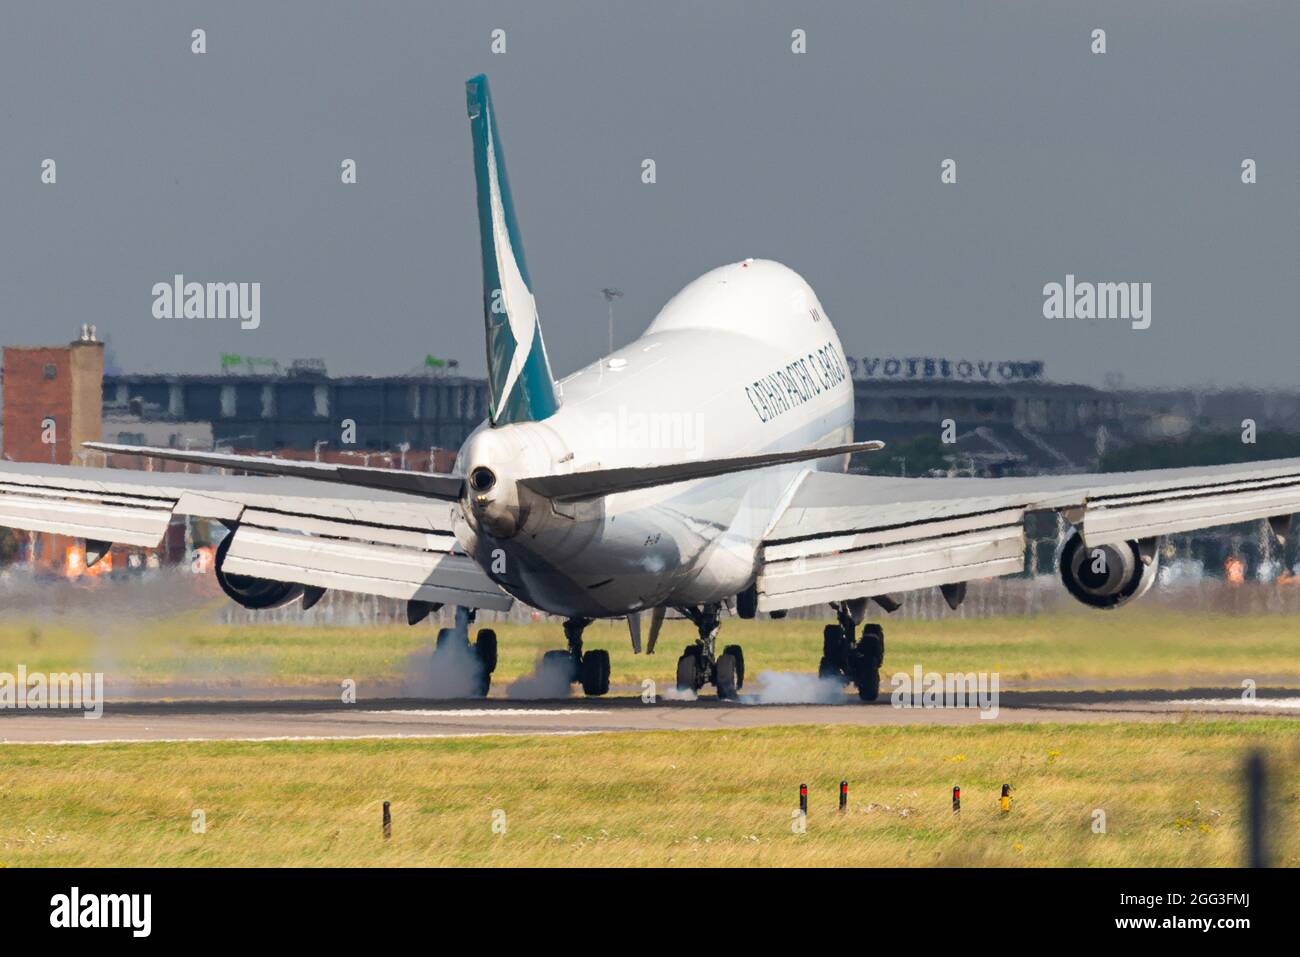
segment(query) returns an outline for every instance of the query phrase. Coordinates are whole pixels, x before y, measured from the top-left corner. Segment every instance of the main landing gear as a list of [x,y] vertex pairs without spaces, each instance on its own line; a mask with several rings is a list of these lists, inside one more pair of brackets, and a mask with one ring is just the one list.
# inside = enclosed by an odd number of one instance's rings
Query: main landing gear
[[570,683],[579,682],[587,696],[602,696],[609,691],[610,664],[608,652],[602,649],[594,649],[583,653],[582,633],[592,620],[585,618],[571,618],[564,622],[564,630],[568,646],[567,650],[547,651],[543,657],[543,668],[554,669],[567,676]]
[[[478,667],[473,671],[474,686],[471,692],[473,696],[486,697],[490,688],[491,676],[497,666],[497,637],[494,630],[489,628],[480,628],[473,644],[468,641],[469,625],[473,623],[474,615],[472,611],[462,617],[458,608],[457,627],[446,627],[439,629],[434,650],[435,667],[440,661],[455,669],[458,661],[463,661],[468,657],[476,659]],[[461,673],[465,670],[462,664]]]
[[861,637],[855,639],[856,623],[845,603],[836,603],[831,606],[836,610],[838,623],[824,626],[823,655],[819,664],[819,678],[837,678],[842,681],[855,683],[862,701],[876,701],[880,691],[880,671],[884,654],[884,634],[881,625],[869,623],[863,625]]
[[676,609],[696,625],[699,637],[695,643],[686,647],[677,664],[677,690],[697,692],[708,682],[715,686],[719,700],[735,700],[744,682],[744,655],[740,645],[727,645],[720,656],[715,656],[715,644],[719,628],[719,604],[710,604],[698,608],[683,607]]

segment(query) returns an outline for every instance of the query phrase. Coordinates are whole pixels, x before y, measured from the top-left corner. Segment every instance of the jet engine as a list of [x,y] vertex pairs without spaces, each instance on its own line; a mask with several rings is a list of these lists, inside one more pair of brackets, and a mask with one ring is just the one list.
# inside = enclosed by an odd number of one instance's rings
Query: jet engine
[[300,597],[305,589],[301,584],[262,579],[251,576],[224,573],[224,560],[235,535],[231,534],[225,537],[218,546],[215,557],[215,572],[218,583],[227,596],[243,607],[254,610],[264,610],[280,607]]
[[1155,539],[1094,546],[1086,546],[1077,530],[1065,544],[1060,561],[1060,572],[1063,583],[1072,596],[1089,607],[1104,609],[1117,608],[1146,593],[1155,581],[1158,569],[1158,558]]

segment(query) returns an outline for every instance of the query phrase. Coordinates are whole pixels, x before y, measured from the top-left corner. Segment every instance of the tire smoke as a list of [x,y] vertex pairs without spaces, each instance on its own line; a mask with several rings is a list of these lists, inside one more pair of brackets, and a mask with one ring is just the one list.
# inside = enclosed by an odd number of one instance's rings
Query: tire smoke
[[453,638],[439,647],[427,645],[407,656],[401,670],[401,696],[408,697],[438,699],[453,699],[479,697],[483,676],[482,665],[473,648],[463,641]]
[[554,658],[539,656],[532,673],[519,678],[506,688],[506,698],[518,700],[531,700],[565,698],[571,697],[570,667],[567,661],[558,661]]
[[755,704],[834,704],[843,703],[847,700],[845,686],[840,680],[833,678],[821,678],[813,674],[765,671],[758,675],[753,692],[743,691],[739,699],[744,703]]

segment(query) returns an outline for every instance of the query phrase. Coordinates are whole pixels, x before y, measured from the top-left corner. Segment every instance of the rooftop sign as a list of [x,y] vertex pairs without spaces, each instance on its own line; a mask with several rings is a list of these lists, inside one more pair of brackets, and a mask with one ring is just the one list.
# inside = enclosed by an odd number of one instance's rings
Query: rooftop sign
[[860,358],[848,357],[847,362],[853,378],[863,380],[944,380],[964,382],[993,382],[997,383],[1041,380],[1044,373],[1044,361],[1034,361],[950,359],[951,358],[878,356]]

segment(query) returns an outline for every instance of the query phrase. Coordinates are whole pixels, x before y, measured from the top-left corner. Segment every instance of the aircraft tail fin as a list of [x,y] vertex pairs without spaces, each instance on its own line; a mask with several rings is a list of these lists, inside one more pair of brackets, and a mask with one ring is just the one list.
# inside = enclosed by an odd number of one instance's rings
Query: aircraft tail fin
[[483,270],[483,298],[491,407],[490,418],[492,426],[545,419],[558,409],[560,402],[545,350],[529,273],[526,265],[487,78],[481,74],[467,81],[467,110],[471,125]]

